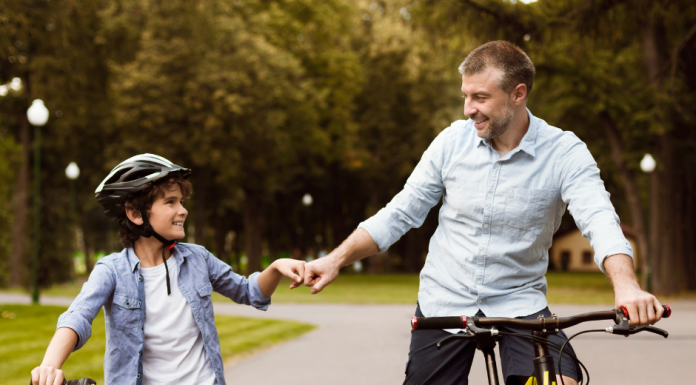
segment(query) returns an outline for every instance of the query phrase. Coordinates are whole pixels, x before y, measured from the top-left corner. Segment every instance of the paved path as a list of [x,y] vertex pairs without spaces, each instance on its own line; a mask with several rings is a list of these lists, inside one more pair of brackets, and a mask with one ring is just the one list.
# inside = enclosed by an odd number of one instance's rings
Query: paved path
[[[280,345],[225,367],[228,384],[268,384],[303,385],[318,381],[323,384],[340,385],[402,384],[410,337],[409,322],[415,306],[395,305],[322,305],[273,304],[266,313],[249,307],[232,304],[215,303],[215,312],[219,314],[294,320],[319,325],[317,329],[295,340]],[[671,336],[667,340],[652,334],[638,335],[627,338],[600,333],[579,336],[573,343],[580,358],[589,370],[595,384],[616,384],[650,385],[674,382],[691,378],[696,355],[696,300],[673,302],[674,315],[656,325],[669,331]],[[551,309],[561,317],[596,310],[606,310],[607,306],[582,306],[554,305]],[[477,353],[470,377],[470,385],[487,384],[485,369],[481,355]],[[0,303],[30,303],[26,295],[0,294]],[[569,333],[592,328],[603,328],[608,325],[604,320],[569,329]],[[72,299],[43,297],[42,304],[68,305]]]
[[[304,336],[226,367],[226,377],[229,384],[269,384],[302,385],[316,381],[323,384],[345,385],[402,384],[410,337],[409,322],[416,306],[338,305],[302,305],[280,304],[272,305],[266,313],[250,308],[232,305],[216,304],[216,313],[295,320],[316,324],[320,328]],[[670,332],[668,340],[652,334],[634,336],[627,338],[601,333],[582,335],[573,341],[575,349],[597,384],[660,384],[691,377],[696,355],[696,300],[673,303],[674,315],[658,325]],[[470,376],[470,385],[488,384],[482,354],[477,352]],[[607,306],[580,306],[556,305],[551,308],[559,317],[599,310],[607,310]],[[569,329],[569,335],[581,330],[611,326],[605,320]]]

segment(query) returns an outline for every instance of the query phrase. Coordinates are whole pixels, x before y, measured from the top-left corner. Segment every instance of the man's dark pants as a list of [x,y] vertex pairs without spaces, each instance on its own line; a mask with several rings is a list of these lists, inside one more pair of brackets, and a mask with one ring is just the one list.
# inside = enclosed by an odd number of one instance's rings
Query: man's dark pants
[[[448,385],[466,385],[474,356],[476,352],[476,344],[469,340],[461,340],[444,345],[439,351],[436,346],[437,342],[451,334],[442,330],[418,330],[412,332],[409,357],[406,367],[406,378],[403,385],[423,385],[427,384]],[[526,338],[511,336],[502,336],[498,343],[501,358],[498,362],[502,365],[503,378],[506,385],[524,385],[533,372],[533,362],[534,354],[532,342]],[[569,343],[564,349],[563,368],[563,375],[579,380],[581,373],[579,367],[566,355],[565,351],[575,354]],[[558,334],[550,336],[549,340],[561,345],[568,339],[562,331]],[[547,318],[552,316],[548,307],[541,311],[519,319],[536,319],[541,313]],[[559,373],[558,364],[558,349],[549,345],[550,353],[554,359],[557,374]],[[531,332],[512,328],[497,328],[501,331],[516,333],[531,334]],[[417,305],[415,316],[424,317]],[[476,315],[483,318],[484,313],[480,311]]]

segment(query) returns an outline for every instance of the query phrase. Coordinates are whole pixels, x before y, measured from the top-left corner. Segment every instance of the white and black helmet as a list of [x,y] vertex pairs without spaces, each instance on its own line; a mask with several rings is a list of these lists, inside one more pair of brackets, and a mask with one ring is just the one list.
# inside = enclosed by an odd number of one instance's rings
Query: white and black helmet
[[111,218],[116,218],[119,214],[119,204],[122,203],[129,194],[138,192],[145,188],[148,184],[175,172],[180,173],[184,179],[188,178],[191,174],[191,170],[174,164],[168,160],[160,156],[152,154],[140,154],[132,157],[128,159],[116,166],[97,188],[95,192],[97,200],[104,208],[106,215]]
[[[115,167],[108,176],[104,179],[95,192],[98,202],[104,207],[106,215],[111,218],[118,218],[121,209],[120,204],[122,204],[129,194],[140,192],[150,183],[174,173],[180,173],[184,180],[190,176],[191,170],[174,164],[163,157],[151,154],[142,154],[130,158]],[[148,238],[153,236],[165,246],[162,250],[162,257],[166,272],[166,282],[168,295],[171,294],[170,278],[165,256],[165,248],[170,249],[176,245],[178,240],[165,239],[154,230],[149,222],[147,213],[139,195],[137,205],[143,220],[143,225],[136,225],[126,218],[126,222],[129,228],[138,235]]]

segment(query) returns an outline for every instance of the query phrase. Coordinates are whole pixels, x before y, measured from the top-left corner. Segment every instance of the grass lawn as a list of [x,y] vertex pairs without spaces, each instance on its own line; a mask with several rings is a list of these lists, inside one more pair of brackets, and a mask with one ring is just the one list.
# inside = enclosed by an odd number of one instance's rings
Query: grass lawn
[[[309,295],[309,288],[303,286],[292,290],[288,288],[290,280],[284,280],[273,296],[273,303],[323,303],[380,304],[416,304],[419,281],[418,275],[339,275],[338,279],[317,295]],[[601,273],[565,273],[551,272],[546,275],[549,287],[547,294],[548,302],[555,304],[613,304],[613,292],[612,287],[607,277]],[[215,293],[213,301],[230,301],[224,297]]]
[[[290,280],[285,277],[272,297],[273,303],[335,303],[358,304],[411,304],[416,305],[419,282],[419,275],[339,275],[337,279],[320,293],[316,295],[311,295],[309,287],[302,286],[292,290],[289,289]],[[214,292],[213,301],[221,302],[230,300]]]
[[[31,370],[41,363],[46,349],[54,333],[57,318],[67,308],[54,306],[0,305],[0,384],[23,384],[29,380]],[[216,322],[220,338],[223,359],[228,362],[269,347],[275,344],[295,338],[313,329],[314,326],[296,322],[272,320],[264,320],[216,315]],[[93,324],[92,336],[84,347],[70,356],[62,369],[70,379],[88,377],[95,379],[99,384],[103,384],[103,360],[105,349],[105,338],[103,312],[99,313]]]
[[[293,290],[288,289],[290,280],[284,279],[273,296],[273,303],[337,303],[360,304],[416,304],[419,281],[418,275],[360,275],[342,274],[330,285],[318,295],[309,295],[309,288],[303,286]],[[549,287],[547,295],[548,301],[553,304],[613,304],[613,290],[608,278],[601,273],[586,273],[550,272],[546,275]],[[75,297],[81,289],[81,284],[68,284],[55,286],[42,292],[43,296],[56,296]],[[230,300],[213,292],[213,299],[216,303]],[[7,292],[27,293],[20,289],[2,291]],[[669,298],[658,298],[664,301],[675,300],[680,296]],[[684,295],[692,295],[695,293],[684,293]]]

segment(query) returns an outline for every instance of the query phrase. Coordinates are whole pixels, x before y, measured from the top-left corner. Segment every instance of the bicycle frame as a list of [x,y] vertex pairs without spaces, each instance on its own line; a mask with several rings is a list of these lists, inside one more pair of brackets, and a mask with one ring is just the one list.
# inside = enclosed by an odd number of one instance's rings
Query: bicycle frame
[[[550,354],[548,347],[548,343],[533,341],[533,345],[535,356],[533,361],[534,367],[534,372],[525,385],[556,385],[556,375],[553,358]],[[485,361],[488,380],[488,385],[499,385],[497,366],[494,348],[495,348],[497,336],[491,335],[491,337],[476,339],[477,349],[483,353]],[[549,333],[533,331],[532,335],[548,340]]]

